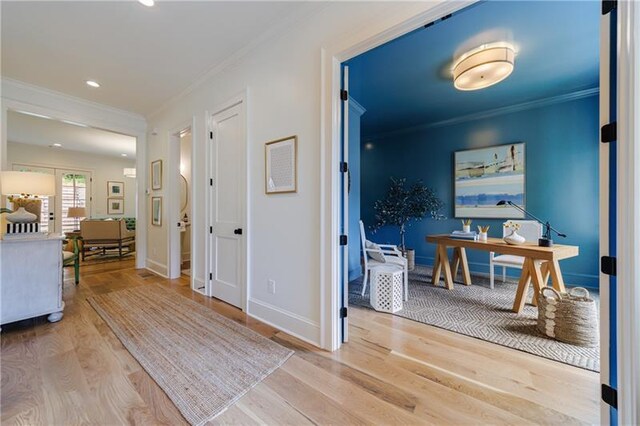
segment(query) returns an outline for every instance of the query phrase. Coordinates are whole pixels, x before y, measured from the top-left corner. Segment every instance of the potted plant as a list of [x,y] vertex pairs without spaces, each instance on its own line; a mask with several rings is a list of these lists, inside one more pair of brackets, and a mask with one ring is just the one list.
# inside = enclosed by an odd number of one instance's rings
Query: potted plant
[[426,186],[420,181],[407,188],[405,178],[398,179],[392,178],[385,198],[376,201],[374,205],[375,219],[374,232],[383,226],[388,225],[399,227],[400,239],[400,248],[407,259],[409,269],[415,269],[415,250],[406,248],[405,243],[406,228],[411,220],[421,220],[428,215],[436,219],[444,218],[437,212],[445,205],[437,196],[433,189]]

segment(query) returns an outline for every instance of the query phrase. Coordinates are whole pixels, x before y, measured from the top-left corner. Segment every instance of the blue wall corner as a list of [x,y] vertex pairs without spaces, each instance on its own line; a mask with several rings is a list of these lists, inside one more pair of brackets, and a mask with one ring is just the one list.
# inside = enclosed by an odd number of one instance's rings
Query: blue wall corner
[[362,275],[361,264],[361,248],[359,224],[361,209],[361,174],[360,147],[361,137],[360,133],[361,123],[361,117],[365,110],[352,98],[349,102],[349,132],[348,136],[349,140],[348,158],[350,182],[350,190],[348,198],[349,207],[348,256],[349,281],[356,279]]
[[[407,233],[407,245],[416,249],[417,259],[433,258],[434,247],[424,241],[427,234],[448,233],[461,227],[460,221],[453,218],[453,155],[454,151],[522,141],[526,143],[526,208],[534,214],[549,221],[558,229],[569,236],[565,239],[556,238],[556,242],[580,246],[580,256],[560,262],[567,284],[598,288],[599,232],[598,160],[599,156],[598,127],[598,95],[584,98],[447,126],[422,129],[396,136],[377,138],[361,146],[361,214],[366,226],[373,224],[373,203],[385,194],[390,177],[406,177],[410,183],[421,178],[426,185],[433,187],[446,205],[442,212],[449,219],[437,221],[429,219],[411,223]],[[396,229],[385,227],[370,237],[377,242],[397,244],[400,238]],[[477,272],[485,272],[482,265],[488,265],[488,253],[470,250],[468,254],[471,269]],[[491,225],[489,236],[502,237],[502,220],[475,219],[473,225],[484,224]],[[352,167],[352,177],[357,174],[356,169]]]

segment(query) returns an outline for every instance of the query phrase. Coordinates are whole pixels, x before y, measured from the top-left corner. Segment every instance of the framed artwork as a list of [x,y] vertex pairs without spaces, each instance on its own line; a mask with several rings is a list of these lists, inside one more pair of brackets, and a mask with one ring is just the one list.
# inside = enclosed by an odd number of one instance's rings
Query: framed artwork
[[162,189],[162,160],[156,160],[151,163],[151,184],[152,190],[158,190]]
[[500,200],[510,201],[525,209],[525,143],[515,143],[455,152],[454,157],[454,202],[456,218],[484,218],[507,219],[524,219],[524,213],[508,205],[496,206]]
[[293,193],[297,192],[297,135],[288,137],[269,142],[265,144],[265,194],[288,193]]
[[124,182],[113,181],[109,181],[107,182],[108,190],[107,196],[110,197],[120,198],[124,197]]
[[124,214],[124,199],[122,198],[108,198],[107,201],[107,213],[111,215],[120,215]]
[[152,214],[152,225],[157,226],[162,226],[162,196],[153,196],[152,199],[152,206],[151,210]]

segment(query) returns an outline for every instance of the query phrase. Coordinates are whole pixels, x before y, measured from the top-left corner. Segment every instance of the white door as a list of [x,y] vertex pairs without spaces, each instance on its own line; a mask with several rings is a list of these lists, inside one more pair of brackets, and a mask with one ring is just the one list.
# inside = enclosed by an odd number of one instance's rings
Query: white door
[[240,103],[211,116],[211,159],[210,168],[211,172],[210,213],[210,261],[211,295],[235,306],[243,308],[243,302],[245,283],[244,270],[245,258],[245,235],[244,222],[245,218],[246,176],[244,113],[243,103]]
[[[342,102],[342,118],[343,122],[342,131],[342,164],[348,165],[344,168],[340,168],[341,176],[341,189],[342,193],[341,202],[342,207],[341,228],[341,236],[348,236],[349,232],[349,204],[348,200],[350,180],[348,171],[349,135],[349,106],[348,99],[349,77],[349,70],[348,66],[343,66],[342,70],[343,76],[343,80],[341,96]],[[341,252],[342,264],[342,303],[340,312],[342,336],[342,342],[348,342],[348,318],[346,314],[349,302],[349,269],[348,244],[358,244],[357,240],[344,244],[341,240],[342,248]]]

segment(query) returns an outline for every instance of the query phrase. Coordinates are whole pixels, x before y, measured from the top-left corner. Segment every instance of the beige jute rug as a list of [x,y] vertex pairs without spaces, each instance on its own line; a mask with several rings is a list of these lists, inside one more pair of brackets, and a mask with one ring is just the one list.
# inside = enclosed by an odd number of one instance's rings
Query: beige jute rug
[[90,297],[88,301],[106,322],[128,350],[171,399],[188,422],[194,425],[200,425],[217,416],[285,362],[293,352],[245,327],[232,321],[197,303],[157,284],[152,284]]

